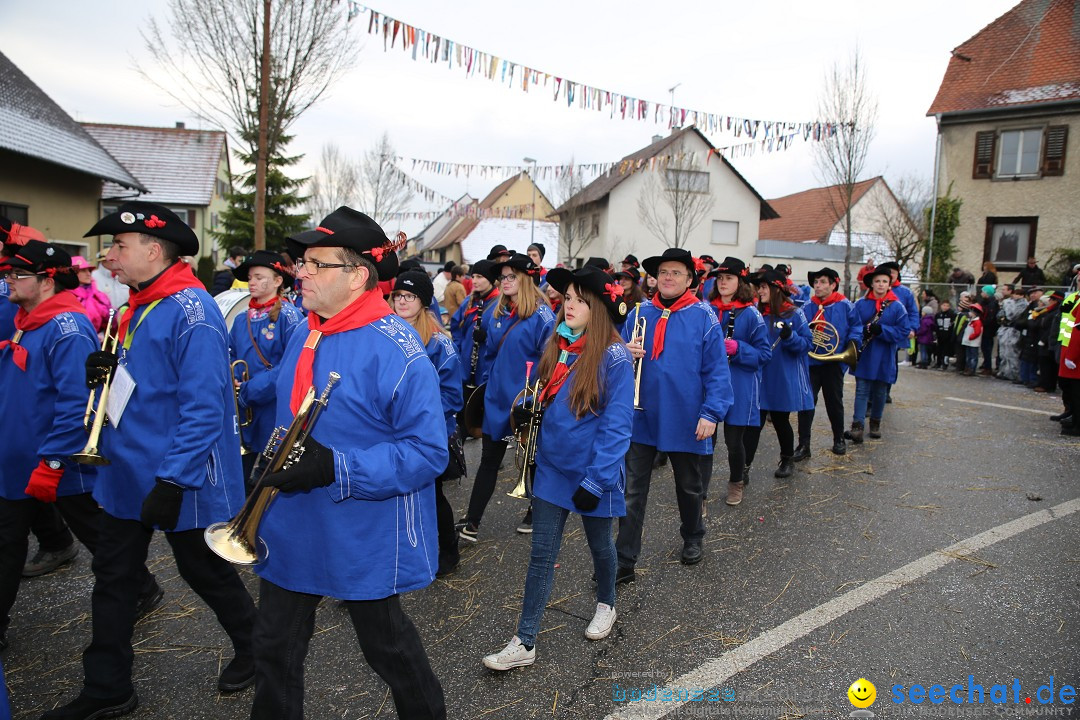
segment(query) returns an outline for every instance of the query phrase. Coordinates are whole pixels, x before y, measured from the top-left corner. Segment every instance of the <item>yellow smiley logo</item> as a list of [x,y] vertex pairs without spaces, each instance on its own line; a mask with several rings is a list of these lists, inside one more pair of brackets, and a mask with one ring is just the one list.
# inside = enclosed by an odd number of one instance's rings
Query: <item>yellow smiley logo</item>
[[852,705],[861,709],[867,708],[873,704],[876,698],[876,689],[874,685],[863,677],[852,683],[848,690],[848,698]]

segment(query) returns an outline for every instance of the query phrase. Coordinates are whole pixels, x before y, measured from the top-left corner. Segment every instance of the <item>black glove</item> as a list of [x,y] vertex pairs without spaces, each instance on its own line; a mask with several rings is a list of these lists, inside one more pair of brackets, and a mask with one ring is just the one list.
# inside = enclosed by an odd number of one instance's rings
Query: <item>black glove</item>
[[328,486],[335,482],[335,456],[333,451],[323,446],[309,437],[304,444],[305,449],[298,462],[287,468],[271,475],[264,480],[265,485],[278,488],[283,492],[306,492],[315,488]]
[[792,333],[792,325],[789,323],[784,323],[781,329],[780,328],[779,336],[781,340],[785,340],[791,337]]
[[593,512],[598,506],[600,498],[590,492],[583,487],[579,486],[572,498],[574,504],[577,509],[583,513]]
[[883,333],[883,329],[880,323],[873,323],[869,326],[868,331],[869,335],[873,337],[879,336]]
[[99,350],[88,355],[85,363],[86,369],[86,384],[89,389],[93,389],[107,381],[110,375],[115,369],[118,363],[118,357],[114,354]]
[[143,501],[140,518],[143,525],[149,528],[156,526],[163,531],[173,531],[177,526],[182,505],[184,489],[172,483],[157,478],[154,487]]
[[482,327],[475,327],[473,334],[473,342],[481,345],[485,342],[486,338],[486,333]]
[[511,412],[515,427],[521,428],[528,424],[532,418],[531,409],[531,401],[528,401],[521,405],[514,406],[511,411]]

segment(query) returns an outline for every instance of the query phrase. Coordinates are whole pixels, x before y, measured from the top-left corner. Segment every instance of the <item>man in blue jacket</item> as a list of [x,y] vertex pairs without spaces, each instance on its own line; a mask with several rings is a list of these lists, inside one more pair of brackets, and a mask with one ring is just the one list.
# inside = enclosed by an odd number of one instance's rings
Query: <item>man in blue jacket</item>
[[127,714],[139,705],[132,681],[133,651],[131,644],[139,585],[137,570],[144,563],[155,528],[164,531],[181,576],[214,612],[232,642],[235,655],[218,678],[218,689],[228,693],[249,686],[255,677],[251,638],[255,607],[234,568],[211,551],[202,537],[206,525],[234,517],[244,500],[225,322],[216,304],[180,257],[198,253],[198,240],[191,228],[166,207],[147,202],[128,202],[100,220],[86,235],[115,235],[107,257],[119,280],[132,288],[129,306],[118,322],[118,353],[95,351],[86,360],[86,384],[92,387],[109,380],[108,424],[101,435],[100,452],[111,463],[100,468],[93,496],[103,508],[97,552],[94,556],[93,637],[83,656],[85,678],[82,692],[73,702],[43,714],[43,720],[83,720]]
[[343,206],[322,220],[318,228],[289,238],[290,254],[297,258],[308,324],[296,332],[279,366],[277,424],[289,426],[305,394],[312,386],[321,394],[332,371],[341,376],[297,463],[267,478],[267,483],[281,490],[263,519],[259,532],[268,549],[268,558],[255,569],[261,579],[255,641],[257,674],[252,718],[303,718],[303,663],[314,628],[316,609],[324,595],[342,599],[355,627],[365,660],[390,685],[399,717],[418,720],[447,717],[441,686],[431,669],[418,632],[400,605],[399,594],[429,586],[439,566],[434,481],[448,464],[447,427],[440,399],[438,376],[416,331],[391,311],[377,288],[377,280],[395,277],[398,266],[396,254],[405,237],[390,242],[379,225],[365,215]]

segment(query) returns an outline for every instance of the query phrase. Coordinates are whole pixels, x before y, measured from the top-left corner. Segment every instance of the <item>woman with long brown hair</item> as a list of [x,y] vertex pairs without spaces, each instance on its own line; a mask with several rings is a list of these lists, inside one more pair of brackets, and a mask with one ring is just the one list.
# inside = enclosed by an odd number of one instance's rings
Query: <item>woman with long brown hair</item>
[[[632,427],[634,381],[632,359],[615,327],[626,319],[627,309],[620,286],[608,274],[591,266],[573,272],[559,267],[548,272],[548,284],[565,294],[558,325],[546,347],[538,370],[541,389],[536,406],[543,412],[536,454],[536,473],[533,490],[533,525],[532,548],[517,634],[502,651],[482,658],[484,666],[497,671],[534,664],[535,643],[544,609],[550,594],[565,523],[570,512],[580,514],[593,560],[597,603],[593,617],[585,631],[586,638],[597,641],[609,635],[617,616],[614,610],[616,559],[612,530],[612,518],[624,515],[624,458],[629,447]],[[574,453],[567,453],[567,443],[573,441]]]

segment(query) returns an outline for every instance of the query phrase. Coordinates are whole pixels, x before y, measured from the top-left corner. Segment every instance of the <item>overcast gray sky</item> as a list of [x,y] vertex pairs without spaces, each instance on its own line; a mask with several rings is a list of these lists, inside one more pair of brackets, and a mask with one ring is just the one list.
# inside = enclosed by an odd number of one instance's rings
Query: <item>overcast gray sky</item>
[[[813,119],[824,73],[834,61],[844,61],[858,44],[881,109],[867,174],[931,176],[935,135],[933,119],[925,117],[953,49],[1017,3],[1013,0],[909,0],[903,3],[856,0],[661,3],[638,0],[549,0],[543,4],[482,0],[380,0],[371,7],[415,26],[506,59],[607,90],[666,103],[669,88],[679,82],[675,104],[734,116],[797,121]],[[649,143],[651,135],[667,133],[666,124],[608,118],[608,113],[569,108],[542,93],[528,93],[442,66],[413,61],[399,49],[384,53],[382,41],[366,34],[369,16],[364,12],[351,25],[361,48],[359,64],[295,125],[292,149],[307,156],[296,172],[310,175],[322,144],[332,142],[357,157],[386,130],[400,155],[436,160],[490,164],[516,164],[529,155],[541,164],[611,162]],[[196,128],[198,121],[134,71],[135,61],[147,57],[138,30],[152,16],[164,19],[167,0],[3,0],[0,4],[3,52],[74,118],[85,121],[168,126],[181,119]],[[737,169],[768,199],[816,186],[810,145],[798,141],[790,150],[732,160]],[[483,196],[502,178],[459,178],[417,173],[416,179],[453,198],[466,191]],[[718,146],[744,141],[724,134],[709,137]],[[420,200],[414,210],[432,209]]]

